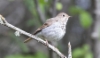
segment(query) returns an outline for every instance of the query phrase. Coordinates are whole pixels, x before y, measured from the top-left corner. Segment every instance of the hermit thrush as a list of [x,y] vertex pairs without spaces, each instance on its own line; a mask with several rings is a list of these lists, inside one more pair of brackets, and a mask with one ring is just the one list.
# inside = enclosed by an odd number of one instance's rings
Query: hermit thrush
[[[63,13],[59,13],[56,17],[48,19],[42,26],[35,31],[33,35],[35,35],[43,39],[47,40],[51,42],[53,41],[57,41],[61,39],[62,39],[66,32],[66,26],[68,19],[70,16],[65,13],[61,12]],[[24,41],[25,43],[32,39],[33,38],[29,38]]]

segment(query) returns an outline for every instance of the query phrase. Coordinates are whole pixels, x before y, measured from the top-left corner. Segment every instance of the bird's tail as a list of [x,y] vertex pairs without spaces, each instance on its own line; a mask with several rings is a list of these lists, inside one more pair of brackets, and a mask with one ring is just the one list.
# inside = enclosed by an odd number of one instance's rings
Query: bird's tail
[[32,39],[33,38],[28,38],[23,42],[26,43]]

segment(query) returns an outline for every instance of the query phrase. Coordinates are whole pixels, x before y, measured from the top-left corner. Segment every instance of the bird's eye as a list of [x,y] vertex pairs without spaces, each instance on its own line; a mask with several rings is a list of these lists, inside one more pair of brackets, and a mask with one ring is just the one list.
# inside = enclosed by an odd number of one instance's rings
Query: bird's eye
[[65,17],[65,15],[62,16]]

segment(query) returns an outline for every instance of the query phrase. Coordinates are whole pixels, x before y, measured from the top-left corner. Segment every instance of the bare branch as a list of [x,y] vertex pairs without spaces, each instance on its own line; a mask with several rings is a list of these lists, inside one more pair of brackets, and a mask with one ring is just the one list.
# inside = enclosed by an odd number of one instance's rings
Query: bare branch
[[46,18],[44,13],[43,12],[40,8],[38,0],[34,0],[36,6],[37,12],[42,22],[43,23],[44,23]]
[[68,49],[69,47],[68,52],[68,58],[72,58],[71,47],[70,41],[68,44]]
[[56,2],[57,4],[58,0],[53,0],[52,12],[52,16],[54,17],[55,16],[57,11],[56,8]]
[[42,39],[35,36],[22,30],[21,29],[14,26],[6,21],[4,17],[1,15],[0,16],[0,24],[1,24],[10,28],[16,31],[20,32],[20,34],[22,34],[34,39],[40,43],[45,45],[49,47],[48,48],[52,49],[55,53],[56,53],[62,58],[68,58],[66,56],[61,53],[58,49],[53,46],[49,44],[46,45],[46,41],[42,40]]
[[93,43],[93,47],[91,47],[95,50],[93,51],[94,55],[94,58],[100,58],[100,0],[94,0],[95,2],[95,8],[96,6],[95,12],[96,16],[95,17],[96,21],[95,21],[93,33],[91,35],[94,41]]

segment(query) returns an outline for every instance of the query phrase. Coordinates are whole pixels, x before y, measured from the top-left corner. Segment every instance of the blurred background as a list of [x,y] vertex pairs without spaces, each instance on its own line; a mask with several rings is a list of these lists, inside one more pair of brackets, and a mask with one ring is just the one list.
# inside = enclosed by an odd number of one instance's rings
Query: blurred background
[[[66,29],[66,34],[62,40],[58,42],[58,47],[61,52],[67,56],[68,52],[68,43],[70,40],[72,47],[72,57],[75,58],[100,58],[100,23],[100,0],[0,0],[0,14],[4,16],[8,22],[30,33],[32,33],[45,22],[46,19],[53,17],[55,17],[58,13],[63,12],[68,13],[68,15],[72,16],[69,20],[67,26],[66,25],[67,31]],[[31,41],[27,43],[23,43],[23,42],[27,37],[23,35],[19,36],[21,37],[16,37],[14,33],[15,31],[11,29],[4,26],[0,25],[0,58],[48,58],[48,54],[47,47],[41,44],[34,40],[31,40]]]

